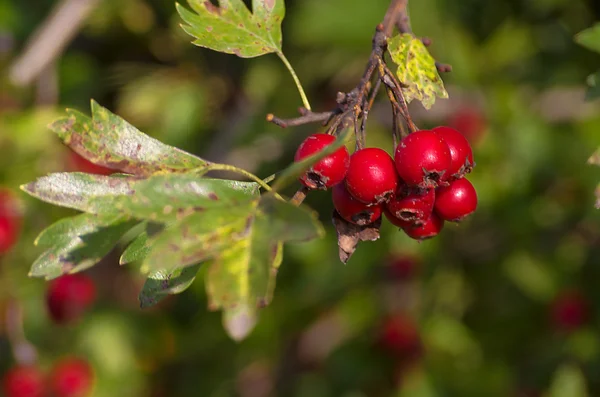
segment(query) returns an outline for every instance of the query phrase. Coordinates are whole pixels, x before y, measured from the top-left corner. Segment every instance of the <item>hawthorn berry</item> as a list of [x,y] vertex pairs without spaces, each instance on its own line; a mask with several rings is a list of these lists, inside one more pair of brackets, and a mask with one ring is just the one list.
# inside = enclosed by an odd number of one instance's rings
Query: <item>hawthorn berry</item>
[[34,366],[15,366],[6,373],[3,378],[3,392],[6,397],[41,397],[45,395],[46,388],[44,376],[40,369]]
[[109,175],[114,173],[117,171],[93,163],[75,152],[71,151],[68,158],[69,168],[75,171],[101,175]]
[[[311,189],[321,189],[325,190],[341,182],[344,178],[348,169],[350,160],[350,156],[346,147],[343,146],[334,152],[315,163],[300,179],[301,183],[305,186]],[[293,159],[297,162],[318,152],[334,142],[336,137],[326,134],[313,134],[304,140],[298,148]]]
[[440,126],[433,129],[432,131],[442,138],[449,148],[451,156],[451,164],[447,171],[448,175],[452,178],[462,178],[466,173],[470,173],[474,165],[473,154],[471,146],[465,136],[456,130],[452,128],[444,126]]
[[422,345],[418,330],[414,322],[408,317],[401,315],[396,315],[385,320],[381,330],[380,343],[383,348],[401,359],[413,359],[418,357],[422,351]]
[[442,219],[450,221],[460,221],[475,211],[477,206],[477,196],[474,186],[465,178],[451,181],[448,186],[443,186],[437,189],[434,210]]
[[339,183],[332,188],[332,199],[334,207],[340,216],[347,221],[354,224],[362,226],[372,223],[378,219],[381,215],[381,207],[378,205],[370,206],[357,200],[348,192],[344,183]]
[[556,328],[567,331],[575,331],[587,322],[589,315],[589,305],[582,293],[576,290],[568,290],[560,293],[553,301],[551,307],[551,314],[552,320]]
[[20,227],[21,219],[17,201],[12,192],[8,190],[0,190],[0,255],[9,251],[17,242]]
[[89,395],[93,384],[93,370],[87,361],[77,358],[71,357],[62,360],[55,365],[50,374],[50,388],[53,394],[58,397],[84,397]]
[[394,194],[397,188],[398,180],[393,160],[389,154],[380,148],[367,148],[356,151],[350,158],[350,163],[346,177],[346,187],[351,195],[357,200],[366,204],[379,204],[388,201]]
[[444,222],[434,211],[427,220],[423,224],[418,226],[414,225],[411,225],[403,227],[404,232],[410,237],[417,240],[423,240],[428,239],[434,237],[439,234],[443,227]]
[[420,262],[419,258],[413,255],[399,255],[389,258],[386,266],[389,277],[396,280],[408,280],[412,278],[417,273],[420,266]]
[[451,156],[449,147],[440,136],[433,132],[428,130],[421,130],[410,134],[401,140],[396,149],[395,156],[395,165],[401,179],[405,181],[408,185],[426,188],[433,188],[441,184],[451,176],[448,171],[451,165]]
[[453,113],[448,120],[448,125],[466,136],[466,138],[475,143],[480,139],[481,139],[486,127],[487,122],[485,117],[481,110],[473,106],[463,106]]
[[53,280],[50,283],[47,291],[46,300],[47,307],[51,317],[55,322],[61,324],[73,321],[80,317],[84,312],[94,301],[96,297],[96,288],[94,283],[88,276],[81,274],[73,274],[71,275],[65,275]]
[[386,205],[387,209],[391,215],[403,221],[409,222],[409,224],[419,225],[424,223],[429,217],[433,211],[435,199],[435,190],[408,186],[402,182],[394,195]]

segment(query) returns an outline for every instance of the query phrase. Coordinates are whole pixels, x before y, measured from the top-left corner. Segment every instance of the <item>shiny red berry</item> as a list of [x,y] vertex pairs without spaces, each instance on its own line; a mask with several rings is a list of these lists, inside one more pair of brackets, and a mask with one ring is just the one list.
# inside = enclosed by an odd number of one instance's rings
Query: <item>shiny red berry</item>
[[41,397],[45,395],[45,390],[46,388],[44,376],[40,369],[34,366],[17,366],[10,369],[3,377],[3,391],[5,397]]
[[451,181],[448,186],[444,186],[437,189],[434,210],[442,219],[450,221],[460,221],[475,211],[477,206],[477,196],[474,186],[465,178]]
[[451,156],[451,164],[447,172],[450,177],[459,178],[463,177],[466,173],[470,173],[474,165],[473,154],[471,146],[463,134],[452,128],[444,126],[440,126],[433,129],[432,131],[442,138],[449,148]]
[[109,175],[118,171],[111,169],[95,164],[74,152],[70,152],[68,160],[68,168],[74,171],[87,173],[92,174],[105,175]]
[[555,326],[559,329],[567,331],[573,331],[578,329],[586,323],[589,317],[589,306],[588,302],[581,292],[574,290],[568,290],[560,293],[552,303],[551,310],[552,319]]
[[405,181],[408,185],[426,188],[434,188],[450,177],[448,170],[451,164],[451,157],[449,148],[442,138],[433,132],[428,130],[421,130],[410,134],[401,140],[395,152],[395,162],[396,168],[401,179]]
[[404,232],[410,237],[417,240],[423,240],[431,238],[437,236],[443,227],[444,222],[434,211],[426,222],[419,226],[411,225],[403,228]]
[[81,274],[73,274],[71,275],[65,275],[51,281],[48,288],[46,299],[47,307],[51,317],[55,322],[60,324],[70,322],[79,318],[94,301],[96,297],[96,288],[94,283],[88,276]]
[[358,200],[367,204],[379,204],[388,201],[393,195],[397,187],[398,180],[393,160],[389,154],[383,150],[378,148],[366,148],[357,151],[350,157],[350,165],[346,177],[346,186],[351,195]]
[[415,187],[411,187],[401,183],[394,197],[386,204],[387,210],[396,218],[417,225],[423,224],[429,217],[433,210],[435,199],[435,189],[426,189]]
[[51,373],[50,378],[50,388],[53,394],[58,397],[84,397],[89,396],[92,388],[93,380],[93,370],[86,360],[75,358],[67,358],[56,364]]
[[[350,156],[346,147],[342,146],[333,153],[318,161],[300,178],[301,183],[305,186],[312,189],[322,189],[324,190],[337,184],[343,180],[349,167]],[[297,150],[294,159],[297,162],[306,158],[320,151],[335,141],[336,137],[326,134],[313,134],[304,140]]]
[[360,202],[350,195],[346,188],[344,183],[339,183],[332,188],[332,199],[334,207],[340,216],[347,221],[354,224],[362,226],[372,223],[378,219],[381,215],[381,207],[378,205],[374,205],[370,206]]

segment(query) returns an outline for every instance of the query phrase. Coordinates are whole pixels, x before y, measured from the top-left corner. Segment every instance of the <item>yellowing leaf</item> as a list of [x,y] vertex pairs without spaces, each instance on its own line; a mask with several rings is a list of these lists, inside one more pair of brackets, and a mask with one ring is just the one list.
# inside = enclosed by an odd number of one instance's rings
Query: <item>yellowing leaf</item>
[[218,8],[209,1],[197,0],[188,0],[189,5],[196,12],[191,12],[179,4],[176,5],[179,13],[185,24],[181,26],[188,34],[195,38],[193,44],[221,52],[232,54],[245,58],[254,57],[275,52],[281,52],[281,23],[284,17],[285,9],[283,0],[253,0],[251,13],[242,0],[220,0]]
[[425,46],[422,41],[410,34],[406,33],[392,37],[388,43],[388,49],[391,55],[392,60],[398,67],[396,72],[400,82],[406,86],[403,89],[403,93],[408,103],[415,99],[420,101],[427,110],[435,103],[436,97],[443,98],[448,98],[448,94],[444,87],[443,82],[436,68],[435,61]]

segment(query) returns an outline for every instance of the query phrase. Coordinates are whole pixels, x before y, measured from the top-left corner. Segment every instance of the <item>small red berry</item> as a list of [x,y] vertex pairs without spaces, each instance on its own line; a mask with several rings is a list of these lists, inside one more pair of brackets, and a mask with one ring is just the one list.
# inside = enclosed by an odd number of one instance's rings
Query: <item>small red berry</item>
[[21,224],[21,215],[17,199],[11,191],[3,189],[0,189],[0,255],[1,255],[9,251],[17,242]]
[[450,151],[447,144],[438,135],[431,131],[425,130],[421,130],[410,134],[401,140],[395,152],[395,162],[396,168],[401,179],[405,181],[408,185],[426,188],[433,188],[445,181],[450,177],[448,170],[451,164],[451,158]]
[[378,148],[367,148],[356,151],[350,158],[350,164],[346,178],[346,186],[349,192],[353,197],[362,202],[368,204],[379,204],[388,201],[393,195],[397,187],[398,180],[393,160],[389,154],[383,150]]
[[444,221],[434,212],[424,224],[417,226],[411,225],[403,228],[404,232],[410,237],[417,240],[423,240],[428,239],[434,237],[439,234],[443,227]]
[[88,276],[81,274],[73,274],[71,275],[65,275],[51,281],[47,292],[46,301],[49,312],[52,318],[55,322],[60,324],[69,322],[75,320],[80,317],[87,308],[94,302],[96,295],[96,288],[94,283]]
[[43,373],[37,367],[31,366],[17,366],[10,369],[3,377],[3,390],[5,397],[41,397],[45,395],[45,381]]
[[567,331],[575,331],[587,322],[589,315],[589,305],[582,293],[576,290],[568,290],[561,293],[556,297],[552,304],[551,309],[552,320],[557,328]]
[[[324,190],[337,184],[343,180],[349,167],[350,156],[346,147],[343,146],[334,152],[315,163],[300,179],[301,183],[305,186],[312,189],[322,189]],[[336,140],[336,137],[326,134],[313,134],[304,140],[298,148],[296,152],[294,160],[297,162],[319,152]]]
[[362,226],[372,223],[378,219],[381,215],[381,208],[379,205],[371,206],[360,202],[350,195],[346,188],[344,183],[339,183],[332,188],[332,199],[334,207],[340,216],[350,223]]
[[485,130],[487,122],[482,111],[472,106],[463,106],[453,113],[448,120],[448,125],[465,135],[466,138],[475,143],[481,138]]
[[409,318],[399,315],[386,319],[381,330],[380,343],[383,348],[402,359],[413,359],[418,357],[422,351],[422,345],[418,330],[414,322]]
[[86,360],[75,358],[68,358],[59,362],[53,369],[50,376],[50,387],[55,396],[60,397],[84,397],[89,395],[92,387],[93,379],[93,370]]
[[420,265],[420,261],[418,257],[412,255],[408,255],[404,254],[390,258],[387,265],[387,273],[392,279],[399,280],[408,280],[412,278],[417,272]]
[[432,131],[442,138],[449,148],[451,156],[451,164],[447,171],[448,175],[454,178],[461,178],[467,173],[471,172],[474,165],[473,153],[471,146],[465,136],[456,130],[452,128],[444,126],[440,126],[433,129]]
[[460,221],[475,211],[477,206],[477,196],[474,186],[465,178],[451,181],[448,186],[444,186],[437,189],[434,210],[442,219],[452,221]]
[[429,217],[433,210],[435,199],[435,189],[426,189],[415,187],[410,187],[401,182],[395,196],[386,204],[387,210],[396,218],[417,225],[423,224]]
[[69,154],[68,163],[69,161],[69,169],[79,172],[83,172],[91,174],[106,175],[110,175],[118,171],[95,164],[81,156],[75,152],[71,151]]

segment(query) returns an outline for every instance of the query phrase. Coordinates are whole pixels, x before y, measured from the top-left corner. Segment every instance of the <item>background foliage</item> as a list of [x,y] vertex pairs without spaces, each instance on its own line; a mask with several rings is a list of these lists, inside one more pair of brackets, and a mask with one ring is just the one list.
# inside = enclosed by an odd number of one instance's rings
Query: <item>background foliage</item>
[[[598,170],[585,162],[599,144],[600,114],[597,102],[584,102],[586,79],[600,67],[600,56],[574,43],[573,36],[600,18],[598,4],[582,0],[545,0],[508,2],[425,0],[411,2],[412,27],[417,34],[432,37],[435,57],[454,66],[454,72],[443,76],[451,99],[437,101],[428,113],[416,102],[411,108],[421,128],[457,122],[474,144],[477,167],[471,178],[478,191],[481,206],[471,220],[457,227],[449,226],[437,239],[420,244],[410,241],[385,221],[380,241],[361,245],[346,267],[339,263],[334,232],[327,221],[332,208],[328,194],[317,191],[306,200],[328,227],[324,239],[287,246],[273,303],[261,312],[261,320],[247,340],[237,345],[222,331],[220,314],[208,311],[203,282],[196,282],[186,292],[150,310],[140,311],[136,297],[144,282],[135,268],[117,266],[122,246],[89,272],[98,284],[102,298],[81,322],[66,329],[51,324],[44,307],[45,281],[27,278],[28,269],[43,248],[31,248],[38,231],[72,212],[44,204],[21,194],[26,221],[17,247],[1,259],[0,302],[16,299],[24,306],[26,334],[39,350],[42,366],[69,352],[89,357],[97,371],[96,396],[417,396],[506,396],[537,392],[552,396],[591,396],[600,394],[600,365],[599,214],[594,207]],[[292,116],[300,103],[293,81],[274,54],[249,60],[194,47],[178,25],[180,21],[171,0],[102,0],[56,64],[56,95],[42,88],[52,86],[52,77],[44,77],[36,89],[11,86],[6,73],[37,26],[46,18],[55,2],[48,0],[0,0],[0,182],[11,190],[46,173],[70,170],[69,152],[45,126],[69,107],[87,113],[91,97],[152,136],[212,161],[237,165],[264,177],[288,165],[299,142],[314,129],[307,127],[282,130],[263,121],[266,113]],[[388,1],[288,0],[283,30],[285,53],[300,77],[316,111],[332,107],[336,92],[353,88],[363,71],[374,26],[380,21]],[[422,358],[408,364],[376,346],[385,317],[400,313],[416,323],[423,346]],[[579,290],[591,304],[588,324],[572,333],[558,329],[551,321],[552,302],[565,291]],[[389,106],[383,101],[370,118],[368,144],[391,148]],[[392,256],[409,255],[419,258],[414,277],[396,281],[385,272]],[[5,337],[0,340],[0,365],[4,370],[13,363]]]

